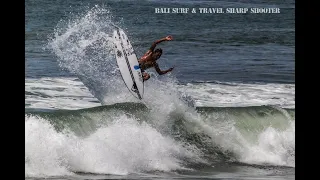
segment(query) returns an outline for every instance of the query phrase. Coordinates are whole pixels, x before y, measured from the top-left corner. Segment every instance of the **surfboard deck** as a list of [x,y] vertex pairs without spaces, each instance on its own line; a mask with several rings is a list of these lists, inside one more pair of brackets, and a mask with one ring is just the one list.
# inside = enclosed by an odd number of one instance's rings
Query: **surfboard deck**
[[141,100],[143,98],[144,88],[144,83],[141,70],[139,66],[138,60],[133,48],[127,36],[124,31],[120,28],[119,27],[115,27],[113,34],[114,46],[114,50],[118,66],[122,76],[122,78],[125,84],[129,90],[133,95],[135,97]]

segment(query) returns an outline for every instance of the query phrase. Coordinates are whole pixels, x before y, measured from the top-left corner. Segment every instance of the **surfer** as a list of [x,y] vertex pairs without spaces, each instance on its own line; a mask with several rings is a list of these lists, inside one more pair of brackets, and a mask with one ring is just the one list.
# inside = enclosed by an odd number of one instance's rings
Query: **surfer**
[[155,49],[156,45],[164,41],[170,41],[173,39],[172,36],[167,36],[167,37],[160,39],[154,42],[148,51],[138,60],[140,68],[142,72],[142,74],[144,81],[148,80],[150,77],[150,75],[144,71],[149,68],[154,67],[158,74],[161,75],[165,74],[173,70],[174,69],[173,67],[168,69],[169,70],[161,71],[156,61],[160,58],[162,54],[162,50],[161,48],[157,49]]

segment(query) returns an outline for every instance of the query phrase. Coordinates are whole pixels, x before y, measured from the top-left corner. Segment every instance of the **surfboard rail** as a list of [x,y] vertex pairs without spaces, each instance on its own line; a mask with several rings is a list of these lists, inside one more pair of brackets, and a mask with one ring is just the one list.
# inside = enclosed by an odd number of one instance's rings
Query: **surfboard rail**
[[113,33],[114,45],[114,49],[117,62],[122,78],[129,91],[137,98],[141,100],[143,98],[144,88],[144,83],[141,70],[139,66],[138,60],[133,48],[127,36],[124,31],[120,28],[116,26],[115,25],[115,29]]

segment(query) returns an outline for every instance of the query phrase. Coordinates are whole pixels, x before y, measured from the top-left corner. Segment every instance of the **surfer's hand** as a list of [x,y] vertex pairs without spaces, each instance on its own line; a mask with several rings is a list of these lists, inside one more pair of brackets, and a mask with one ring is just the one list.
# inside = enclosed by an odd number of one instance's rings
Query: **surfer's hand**
[[168,69],[168,72],[172,71],[174,68],[175,67],[172,67]]
[[170,35],[165,38],[167,41],[170,41],[174,38]]

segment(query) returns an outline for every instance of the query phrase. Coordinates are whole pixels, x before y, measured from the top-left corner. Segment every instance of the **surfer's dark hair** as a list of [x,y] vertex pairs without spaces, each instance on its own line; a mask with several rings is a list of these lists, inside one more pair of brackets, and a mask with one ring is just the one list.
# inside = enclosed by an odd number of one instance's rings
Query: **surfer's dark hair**
[[160,52],[162,55],[162,49],[160,48],[158,49],[156,49],[155,52]]

